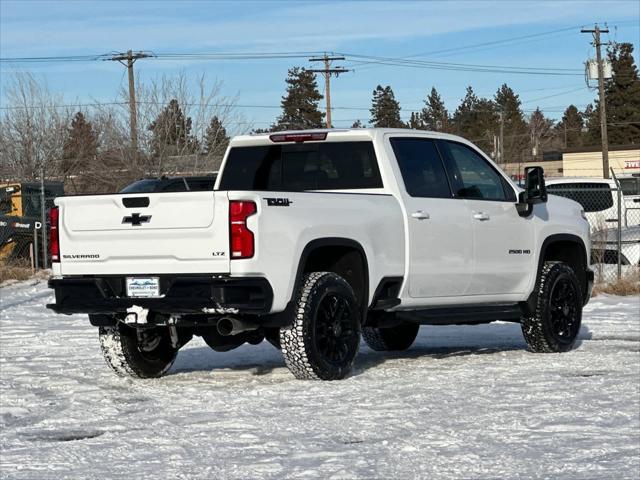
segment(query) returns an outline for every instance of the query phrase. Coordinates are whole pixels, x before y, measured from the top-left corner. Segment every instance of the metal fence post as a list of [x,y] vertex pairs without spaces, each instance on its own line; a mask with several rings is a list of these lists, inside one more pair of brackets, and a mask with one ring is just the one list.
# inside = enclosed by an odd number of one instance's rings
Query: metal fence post
[[33,244],[34,255],[35,265],[35,269],[39,271],[39,259],[38,238],[38,231],[34,223]]
[[621,251],[622,241],[622,205],[621,207],[622,199],[622,192],[620,188],[618,188],[617,193],[617,209],[618,213],[617,242],[617,279],[620,280],[622,275],[621,263],[622,249]]
[[40,190],[41,204],[41,211],[42,233],[42,249],[43,259],[42,263],[44,269],[48,268],[48,258],[47,231],[46,224],[47,226],[46,215],[46,202],[44,180],[44,163],[41,166],[41,186]]
[[33,243],[29,243],[29,251],[30,263],[32,274],[32,275],[35,274],[36,270],[35,265],[34,251],[34,247]]

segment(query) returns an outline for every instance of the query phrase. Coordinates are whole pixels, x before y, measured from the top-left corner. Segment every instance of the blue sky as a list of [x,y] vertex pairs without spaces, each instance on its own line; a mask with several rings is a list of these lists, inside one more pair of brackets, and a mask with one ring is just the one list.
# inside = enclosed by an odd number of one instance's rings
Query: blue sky
[[[588,35],[579,33],[580,26],[608,22],[611,32],[604,40],[629,41],[640,47],[640,1],[473,1],[299,2],[123,1],[0,1],[0,57],[15,57],[98,54],[130,49],[162,53],[227,52],[331,51],[390,57],[419,55],[416,59],[470,64],[581,69],[584,61],[594,55]],[[334,107],[368,108],[376,84],[392,85],[406,119],[412,110],[419,110],[428,91],[435,85],[452,111],[470,84],[479,95],[491,96],[504,81],[520,94],[525,111],[540,106],[550,116],[557,117],[565,105],[573,103],[582,108],[593,99],[595,92],[586,88],[582,76],[552,76],[465,72],[358,64],[348,60],[337,63],[354,69],[333,82],[332,97]],[[284,90],[284,80],[288,67],[310,65],[305,59],[246,61],[176,61],[147,59],[135,64],[142,81],[183,71],[193,79],[203,74],[224,81],[223,94],[238,97],[240,104],[278,106]],[[112,101],[125,80],[123,67],[115,62],[2,65],[3,83],[11,69],[27,69],[45,77],[51,90],[63,94],[66,102]],[[265,127],[280,111],[276,108],[242,108],[244,115],[258,127]],[[334,111],[334,126],[348,126],[356,119],[369,120],[368,111],[341,109]],[[472,48],[468,46],[570,28],[576,28],[537,37]]]

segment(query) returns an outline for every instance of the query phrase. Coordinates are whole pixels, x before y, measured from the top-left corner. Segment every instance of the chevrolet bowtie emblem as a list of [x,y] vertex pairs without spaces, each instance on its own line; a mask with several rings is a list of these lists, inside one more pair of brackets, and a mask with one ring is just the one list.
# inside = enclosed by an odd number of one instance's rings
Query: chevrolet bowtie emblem
[[123,225],[129,223],[133,226],[139,226],[143,223],[147,223],[151,220],[151,215],[141,215],[138,213],[134,213],[130,216],[125,216],[122,221]]

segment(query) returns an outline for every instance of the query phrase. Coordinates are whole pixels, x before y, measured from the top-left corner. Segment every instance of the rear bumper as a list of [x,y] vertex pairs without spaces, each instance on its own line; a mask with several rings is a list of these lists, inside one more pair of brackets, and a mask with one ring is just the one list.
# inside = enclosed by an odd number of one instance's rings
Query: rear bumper
[[270,312],[273,300],[273,290],[265,278],[255,277],[172,276],[159,275],[162,297],[152,298],[131,298],[126,296],[125,277],[73,277],[49,280],[49,287],[54,289],[56,302],[46,306],[51,310],[64,314],[84,313],[89,314],[125,314],[130,307],[135,305],[157,313],[172,315],[185,314],[245,314],[264,315]]

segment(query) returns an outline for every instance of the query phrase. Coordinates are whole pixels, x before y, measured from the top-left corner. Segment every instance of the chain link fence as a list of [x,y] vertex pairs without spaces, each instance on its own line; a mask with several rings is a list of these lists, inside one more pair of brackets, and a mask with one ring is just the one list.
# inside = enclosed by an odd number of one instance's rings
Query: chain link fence
[[[581,203],[591,227],[591,263],[596,275],[596,283],[611,283],[622,277],[640,279],[640,176],[632,182],[618,182],[604,183],[600,180],[592,182],[551,184],[547,186],[549,194],[562,196]],[[0,264],[2,268],[17,267],[34,270],[51,265],[47,247],[49,235],[48,220],[48,211],[53,205],[54,197],[61,195],[61,191],[54,195],[50,191],[60,187],[46,186],[44,197],[39,184],[21,183],[17,189],[6,184],[0,188]],[[41,203],[44,198],[44,210]]]
[[49,235],[50,235],[48,220],[50,208],[54,205],[54,196],[46,188],[44,196],[35,189],[35,185],[23,183],[13,183],[0,186],[0,266],[3,271],[2,277],[6,276],[9,270],[16,272],[21,269],[32,271],[50,267],[50,258],[48,250]]
[[601,181],[551,184],[547,185],[548,193],[571,199],[581,204],[591,228],[591,263],[594,270],[596,283],[605,284],[614,282],[622,278],[640,280],[640,195],[638,189],[640,178],[634,178],[634,183],[628,182],[624,184],[615,181],[609,183]]

